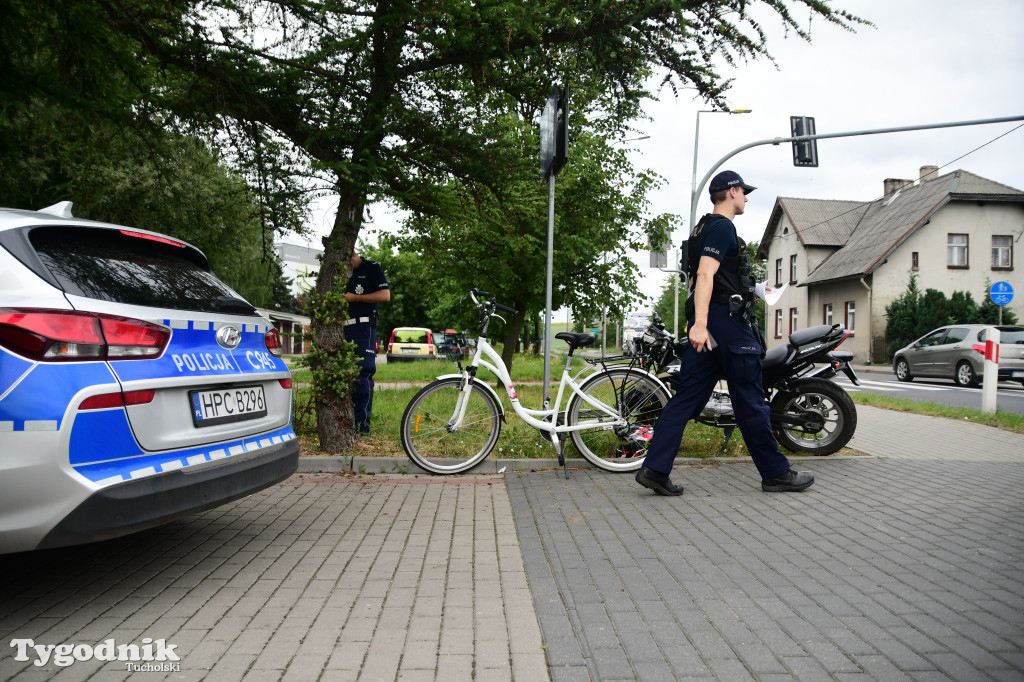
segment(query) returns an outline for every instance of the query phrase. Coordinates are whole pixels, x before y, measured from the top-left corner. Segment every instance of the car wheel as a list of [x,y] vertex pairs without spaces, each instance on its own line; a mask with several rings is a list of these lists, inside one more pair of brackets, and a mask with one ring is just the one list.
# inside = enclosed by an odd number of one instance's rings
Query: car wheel
[[963,387],[973,387],[978,385],[976,373],[970,363],[966,361],[961,361],[956,368],[954,379],[956,384]]
[[913,376],[910,372],[909,366],[906,360],[901,358],[896,361],[894,368],[894,372],[898,380],[902,382],[909,382],[913,380]]

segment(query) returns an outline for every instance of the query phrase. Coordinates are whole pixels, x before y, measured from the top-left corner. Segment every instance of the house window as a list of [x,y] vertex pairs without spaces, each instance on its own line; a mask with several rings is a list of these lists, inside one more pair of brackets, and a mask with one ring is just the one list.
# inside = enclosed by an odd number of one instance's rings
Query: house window
[[795,284],[797,279],[796,271],[797,263],[797,254],[790,255],[789,267],[789,271],[790,275],[789,281],[791,284]]
[[1007,270],[1012,269],[1013,264],[1012,251],[1013,240],[1011,235],[992,235],[992,270]]
[[780,258],[776,260],[775,274],[775,278],[776,286],[781,286],[782,282],[782,259]]
[[789,335],[793,334],[797,329],[798,321],[798,308],[789,308]]
[[847,301],[844,305],[844,313],[845,327],[850,333],[854,333],[855,329],[855,301]]
[[950,268],[967,269],[969,267],[968,252],[968,234],[948,234],[947,249],[947,266]]
[[919,269],[919,256],[918,252],[912,252],[911,255],[912,264],[911,265],[911,269],[915,271]]
[[828,303],[823,305],[823,324],[829,325],[833,324],[833,313],[832,304]]
[[775,325],[774,338],[782,338],[782,327],[783,311],[779,309],[775,311]]

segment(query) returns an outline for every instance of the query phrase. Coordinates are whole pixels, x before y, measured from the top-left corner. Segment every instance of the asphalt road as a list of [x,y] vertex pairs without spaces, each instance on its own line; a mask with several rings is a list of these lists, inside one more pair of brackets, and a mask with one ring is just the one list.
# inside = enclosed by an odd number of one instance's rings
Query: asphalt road
[[[859,371],[858,376],[862,385],[857,388],[844,376],[837,377],[833,380],[850,393],[873,393],[922,402],[932,402],[943,405],[970,408],[980,410],[982,405],[982,388],[961,388],[950,380],[936,379],[916,379],[911,382],[899,382],[892,373]],[[1003,381],[997,385],[997,410],[1024,415],[1024,387],[1020,383]]]

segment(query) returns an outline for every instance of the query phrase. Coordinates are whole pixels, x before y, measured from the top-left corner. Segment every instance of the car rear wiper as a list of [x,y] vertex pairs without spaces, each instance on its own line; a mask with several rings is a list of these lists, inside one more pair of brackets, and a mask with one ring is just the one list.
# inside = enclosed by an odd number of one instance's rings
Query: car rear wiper
[[212,307],[217,310],[227,312],[251,313],[255,312],[255,308],[246,301],[237,298],[226,296],[220,296],[213,299],[212,303]]

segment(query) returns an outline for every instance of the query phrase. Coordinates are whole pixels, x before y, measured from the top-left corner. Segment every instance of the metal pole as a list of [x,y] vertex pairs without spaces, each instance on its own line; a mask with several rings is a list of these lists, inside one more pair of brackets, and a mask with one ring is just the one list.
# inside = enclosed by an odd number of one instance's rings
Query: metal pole
[[[674,311],[674,332],[676,339],[680,339],[679,320],[679,294],[680,276],[676,273],[674,285],[675,290]],[[679,262],[681,255],[681,250],[677,248],[676,252],[677,254],[676,261]]]
[[[607,317],[607,306],[602,306],[602,317],[600,330],[601,338],[601,358],[602,360],[606,357]],[[606,269],[607,263],[607,253],[604,254],[603,263]]]
[[544,350],[543,385],[544,404],[546,409],[549,403],[549,393],[551,361],[552,294],[553,265],[555,198],[555,174],[552,173],[549,177],[548,243],[547,252],[546,279],[546,300]]
[[[696,123],[694,139],[693,168],[691,183],[691,216],[695,213],[695,204],[697,193],[696,183],[697,173],[698,149],[700,113],[703,111],[698,111],[696,115]],[[693,229],[693,220],[691,219],[689,229]]]
[[1019,121],[1024,120],[1024,115],[946,123],[909,126],[827,134],[820,134],[794,137],[769,139],[750,143],[737,148],[720,159],[715,165],[710,168],[701,181],[699,185],[694,185],[691,194],[691,205],[690,220],[691,230],[695,220],[697,196],[718,168],[735,155],[752,147],[770,144],[777,145],[786,142],[798,142],[823,139],[859,136],[942,128],[958,127]]
[[607,309],[603,307],[602,312],[602,320],[600,334],[601,332],[601,358],[604,359],[606,355],[606,315]]

